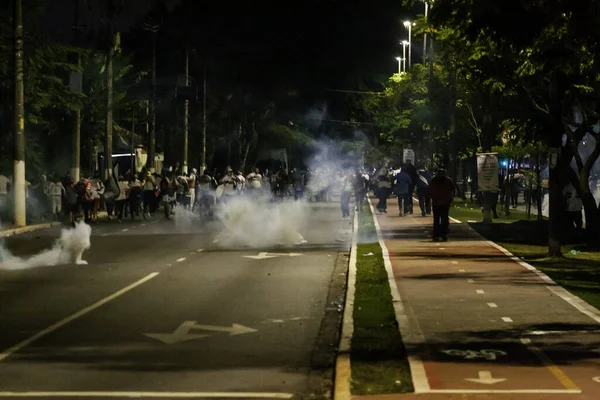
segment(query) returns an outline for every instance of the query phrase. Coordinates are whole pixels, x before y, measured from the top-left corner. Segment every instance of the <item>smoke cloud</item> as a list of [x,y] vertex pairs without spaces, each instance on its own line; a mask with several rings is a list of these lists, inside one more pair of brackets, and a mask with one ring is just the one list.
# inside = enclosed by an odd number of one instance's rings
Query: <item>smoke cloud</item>
[[231,199],[224,205],[218,208],[216,215],[223,226],[217,237],[219,245],[226,246],[244,246],[256,248],[261,248],[277,246],[291,246],[304,244],[306,241],[300,232],[306,229],[308,208],[303,201],[286,200],[281,202],[273,203],[268,195],[260,196],[237,196]]
[[84,265],[88,262],[82,259],[83,252],[91,247],[91,227],[83,222],[79,222],[74,228],[68,229],[62,229],[60,237],[55,243],[53,247],[29,258],[14,257],[5,246],[0,247],[0,269],[7,270],[20,270],[41,267],[45,267],[68,264]]

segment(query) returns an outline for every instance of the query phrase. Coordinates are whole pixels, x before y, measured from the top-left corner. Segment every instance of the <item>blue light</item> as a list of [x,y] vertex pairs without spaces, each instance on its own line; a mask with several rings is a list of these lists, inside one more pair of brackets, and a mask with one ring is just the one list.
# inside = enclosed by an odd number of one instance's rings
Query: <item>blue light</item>
[[503,165],[504,167],[508,166],[508,161],[504,160],[506,161],[502,161],[501,165],[502,163],[502,167]]

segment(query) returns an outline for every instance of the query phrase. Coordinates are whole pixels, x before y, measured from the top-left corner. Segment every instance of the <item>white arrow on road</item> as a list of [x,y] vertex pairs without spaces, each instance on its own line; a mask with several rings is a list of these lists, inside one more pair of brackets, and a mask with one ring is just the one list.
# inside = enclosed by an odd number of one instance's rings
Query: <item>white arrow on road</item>
[[242,256],[244,257],[258,260],[263,259],[273,258],[283,256],[293,257],[300,256],[303,254],[295,253],[276,253],[260,252],[258,255],[254,256]]
[[218,326],[208,325],[194,325],[194,329],[218,332],[227,332],[230,336],[248,333],[257,332],[257,330],[252,328],[237,324],[232,324],[231,327]]
[[236,335],[254,332],[258,330],[237,324],[234,324],[230,327],[206,325],[200,325],[196,324],[196,321],[185,321],[172,333],[147,333],[145,336],[158,340],[166,344],[173,344],[190,340],[198,339],[210,336],[210,334],[203,334],[189,333],[189,331],[193,329],[198,330],[203,330],[217,332],[227,332],[231,335]]
[[478,372],[479,378],[466,378],[465,380],[477,383],[485,384],[490,385],[505,381],[507,379],[503,378],[493,378],[492,375],[491,371],[480,371]]

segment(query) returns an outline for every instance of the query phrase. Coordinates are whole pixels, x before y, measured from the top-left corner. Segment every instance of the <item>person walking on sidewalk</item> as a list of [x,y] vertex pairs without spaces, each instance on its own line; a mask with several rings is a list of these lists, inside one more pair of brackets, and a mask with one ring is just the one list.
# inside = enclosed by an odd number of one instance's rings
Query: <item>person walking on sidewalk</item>
[[418,171],[416,186],[416,191],[421,212],[421,215],[424,217],[431,214],[431,200],[427,194],[431,177],[430,173],[423,168]]
[[428,193],[433,205],[433,215],[434,219],[433,226],[433,240],[435,241],[439,240],[443,241],[447,241],[447,236],[449,221],[449,210],[454,198],[455,192],[454,182],[446,176],[446,171],[443,167],[438,169],[436,176],[431,181],[428,189]]
[[399,172],[395,175],[394,180],[394,192],[398,199],[399,212],[399,216],[406,215],[412,211],[411,204],[412,206],[412,198],[411,194],[412,182],[411,178],[409,174],[406,170],[406,166],[407,165],[403,164]]

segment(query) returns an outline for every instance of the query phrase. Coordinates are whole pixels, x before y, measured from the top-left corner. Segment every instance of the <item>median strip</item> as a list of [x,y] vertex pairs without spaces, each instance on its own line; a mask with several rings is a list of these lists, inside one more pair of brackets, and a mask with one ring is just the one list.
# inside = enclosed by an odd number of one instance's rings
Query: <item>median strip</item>
[[377,240],[377,234],[372,213],[368,208],[359,213],[355,295],[354,302],[354,331],[351,344],[351,390],[354,395],[401,393],[413,391],[409,365],[407,360],[404,346],[398,328],[388,276],[385,266],[381,247]]

